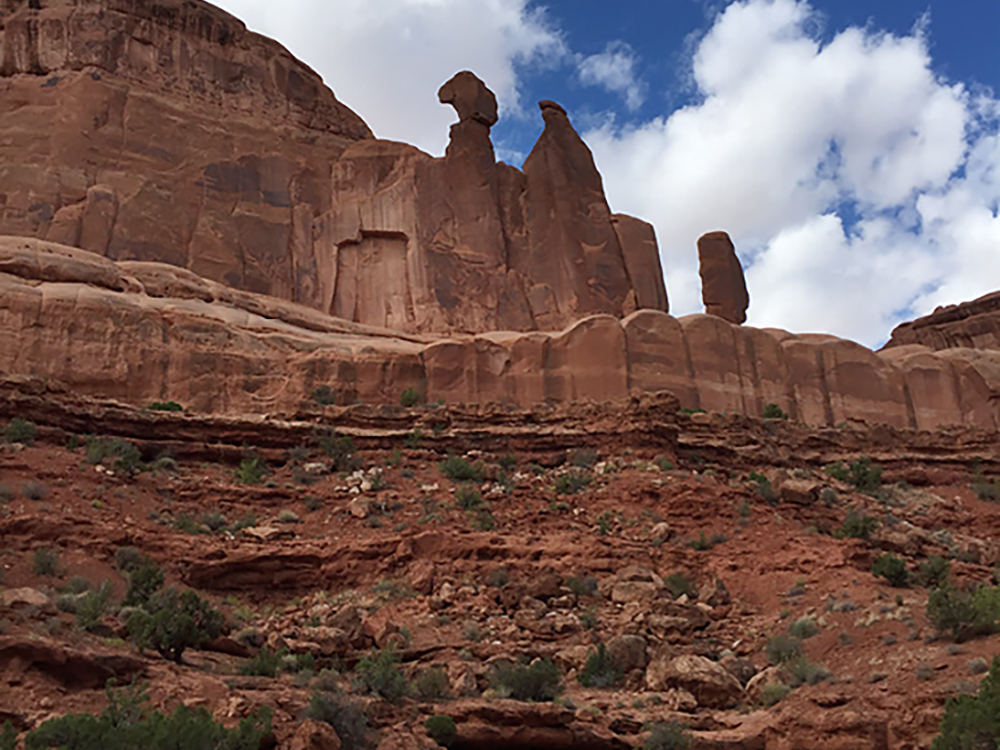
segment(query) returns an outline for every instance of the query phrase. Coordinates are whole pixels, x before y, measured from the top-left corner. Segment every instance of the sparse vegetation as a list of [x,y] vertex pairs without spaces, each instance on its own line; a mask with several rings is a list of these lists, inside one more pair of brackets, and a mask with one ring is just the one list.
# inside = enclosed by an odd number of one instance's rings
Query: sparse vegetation
[[876,464],[868,457],[862,457],[848,465],[841,462],[828,465],[824,468],[828,475],[840,481],[850,484],[860,492],[875,496],[882,488],[882,468]]
[[244,675],[272,677],[276,677],[280,671],[285,653],[283,650],[274,650],[268,647],[264,647],[258,651],[255,655],[240,667],[240,673]]
[[689,539],[688,546],[696,551],[707,551],[720,544],[724,543],[726,539],[725,535],[721,534],[714,534],[707,538],[704,531],[700,531],[698,537]]
[[355,670],[356,676],[356,686],[359,691],[382,698],[391,703],[396,703],[406,696],[409,691],[409,684],[399,668],[399,656],[392,648],[385,648],[363,657],[358,663]]
[[21,418],[15,417],[9,423],[3,432],[3,436],[6,442],[11,443],[20,443],[28,446],[32,445],[37,438],[38,428],[34,423]]
[[126,606],[144,606],[155,593],[161,589],[165,581],[164,571],[149,556],[142,557],[139,563],[135,563],[133,556],[129,554],[126,561],[129,567],[125,567],[119,561],[119,565],[126,574],[129,581],[129,586],[124,602]]
[[84,440],[86,447],[86,458],[87,462],[95,465],[100,464],[112,469],[130,476],[143,467],[141,452],[135,444],[119,438],[101,438],[88,435]]
[[315,402],[323,406],[334,405],[337,401],[337,393],[334,389],[327,385],[321,385],[314,389],[312,397]]
[[872,534],[878,525],[877,519],[872,516],[867,515],[858,509],[850,508],[847,513],[845,520],[841,528],[835,532],[835,536],[839,538],[855,538],[867,541],[870,540]]
[[60,575],[61,570],[59,552],[53,549],[45,547],[36,549],[33,554],[32,570],[35,575],[52,577]]
[[424,399],[419,391],[413,388],[407,388],[402,393],[400,399],[401,405],[407,408],[412,408],[421,403]]
[[884,578],[891,586],[899,588],[907,586],[909,581],[910,576],[907,570],[905,561],[898,557],[889,553],[884,553],[877,558],[873,565],[872,572],[877,577]]
[[976,750],[980,748],[995,748],[1000,746],[1000,657],[994,657],[989,673],[980,683],[977,696],[963,695],[948,701],[940,726],[940,734],[932,741],[931,750]]
[[974,637],[995,633],[998,629],[997,621],[1000,617],[1000,588],[992,586],[982,586],[971,592],[961,590],[949,585],[945,585],[930,591],[926,608],[926,613],[929,620],[941,634],[948,633],[958,643]]
[[427,731],[429,736],[441,747],[449,748],[455,741],[457,737],[457,728],[455,722],[451,717],[443,715],[435,715],[425,720],[424,726]]
[[136,609],[129,617],[126,625],[130,639],[141,649],[152,647],[164,657],[180,664],[185,650],[190,647],[196,648],[219,635],[224,621],[224,616],[194,592],[189,590],[179,594],[175,589],[165,589],[152,595],[142,608]]
[[474,511],[478,510],[484,506],[484,502],[481,493],[475,486],[468,484],[462,484],[456,489],[454,497],[459,508],[466,511]]
[[450,684],[444,668],[440,666],[434,666],[421,672],[413,681],[413,694],[422,701],[433,702],[444,700],[450,697]]
[[22,485],[21,491],[24,498],[34,501],[40,501],[46,499],[49,493],[48,489],[44,484],[37,482],[27,482]]
[[317,721],[325,722],[333,728],[341,742],[342,750],[362,750],[366,747],[369,731],[367,718],[360,704],[343,696],[331,692],[321,691],[312,695],[307,711],[307,717]]
[[87,592],[78,602],[76,606],[76,615],[77,625],[83,630],[90,630],[96,627],[104,616],[109,612],[112,603],[113,589],[111,581],[105,580],[94,590]]
[[490,676],[490,685],[498,696],[526,702],[544,702],[553,700],[563,691],[562,681],[557,667],[549,659],[540,659],[527,666],[522,664],[500,663],[495,666]]
[[650,734],[643,746],[643,750],[688,750],[691,745],[691,738],[685,726],[675,721],[653,724],[650,728]]
[[819,634],[819,627],[814,617],[803,617],[794,621],[789,627],[789,632],[791,636],[800,640],[805,640]]
[[921,563],[919,567],[918,579],[921,584],[929,588],[939,587],[945,584],[948,580],[950,572],[950,561],[943,557],[938,556],[934,556]]
[[777,501],[778,496],[767,476],[758,472],[751,472],[749,476],[749,480],[755,483],[758,494],[767,502],[772,504]]
[[174,412],[183,412],[185,407],[174,401],[162,402],[158,401],[150,404],[147,408],[151,411]]
[[697,590],[694,584],[688,576],[682,573],[674,573],[667,575],[664,579],[664,584],[668,591],[675,600],[685,595],[691,598],[697,597]]
[[788,664],[802,657],[803,653],[802,643],[800,639],[790,634],[778,634],[769,639],[766,645],[766,654],[769,663],[773,665],[781,665]]
[[482,463],[478,461],[473,463],[459,457],[451,455],[439,464],[440,472],[455,482],[470,482],[481,483],[485,477],[485,471]]
[[262,483],[268,472],[267,464],[259,457],[244,457],[237,470],[236,475],[237,480],[240,484],[249,485],[256,485]]
[[779,682],[766,685],[762,690],[760,694],[760,704],[766,708],[772,707],[783,700],[792,692],[792,687]]
[[350,436],[340,435],[334,430],[322,435],[318,439],[319,448],[331,459],[333,470],[339,472],[353,472],[359,467],[359,462],[356,457],[354,442]]
[[599,459],[599,455],[596,450],[583,448],[571,451],[569,455],[569,462],[571,466],[581,468],[592,469]]
[[591,474],[578,469],[572,469],[556,477],[554,489],[557,494],[574,494],[589,486],[592,480]]
[[624,676],[623,669],[616,659],[607,650],[605,644],[599,643],[596,649],[590,650],[584,667],[581,671],[578,680],[583,687],[594,688],[609,688],[617,686]]
[[762,415],[764,419],[775,420],[785,420],[789,419],[789,415],[785,412],[776,404],[772,403],[769,403],[765,405]]

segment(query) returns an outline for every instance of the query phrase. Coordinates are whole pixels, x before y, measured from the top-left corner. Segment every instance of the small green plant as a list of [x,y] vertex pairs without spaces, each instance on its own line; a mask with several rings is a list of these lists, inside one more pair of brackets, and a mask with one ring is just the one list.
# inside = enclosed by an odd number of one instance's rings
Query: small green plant
[[964,591],[948,585],[944,585],[930,592],[926,608],[927,617],[940,633],[950,633],[955,642],[961,642],[977,636],[987,635],[997,632],[1000,615],[1000,588],[992,586],[982,586],[972,592]]
[[3,438],[9,443],[19,443],[31,446],[37,438],[38,431],[37,426],[32,422],[18,417],[14,417],[3,431]]
[[929,588],[943,586],[948,580],[950,573],[950,561],[944,557],[938,556],[934,556],[921,563],[919,567],[918,579],[921,584]]
[[778,634],[769,639],[766,645],[766,654],[769,663],[773,665],[781,665],[790,663],[802,657],[803,653],[802,643],[800,639],[790,634]]
[[700,531],[699,537],[690,539],[687,546],[696,551],[707,551],[720,544],[724,543],[726,539],[725,535],[719,534],[714,534],[710,537],[706,537],[704,531]]
[[496,526],[496,518],[487,509],[483,508],[476,511],[472,516],[472,527],[480,531],[486,532],[494,530]]
[[841,528],[834,533],[837,538],[855,538],[863,540],[870,540],[872,534],[878,525],[877,519],[872,516],[867,515],[856,509],[852,508],[848,510],[844,523]]
[[588,473],[578,469],[572,469],[556,477],[554,489],[557,494],[576,494],[591,484],[592,476]]
[[16,750],[16,745],[18,732],[10,721],[5,721],[0,731],[0,750]]
[[550,660],[540,659],[528,666],[503,662],[495,666],[490,676],[490,685],[498,696],[511,698],[515,700],[530,702],[544,702],[554,700],[563,690],[562,682],[558,669]]
[[217,508],[204,513],[200,518],[200,523],[214,532],[220,531],[228,525],[226,517]]
[[850,469],[842,462],[837,462],[826,465],[824,468],[825,473],[832,478],[844,483],[848,483],[850,478]]
[[315,402],[323,406],[335,405],[337,401],[337,391],[327,385],[321,385],[314,389],[312,397]]
[[507,453],[498,458],[497,462],[505,472],[513,472],[517,466],[517,456],[512,453]]
[[792,688],[804,685],[815,685],[830,677],[830,671],[822,666],[811,662],[804,656],[785,663],[782,667],[790,679]]
[[111,581],[105,580],[94,590],[86,593],[76,605],[76,615],[77,625],[83,630],[90,630],[96,627],[108,612],[112,603],[113,587]]
[[588,630],[596,630],[600,624],[596,609],[595,607],[588,607],[585,611],[581,613],[579,617],[581,626]]
[[158,401],[150,404],[147,408],[151,411],[174,412],[183,412],[185,407],[174,401],[162,402]]
[[0,504],[5,504],[11,501],[14,497],[14,491],[7,485],[0,485]]
[[475,486],[468,484],[462,484],[456,489],[454,497],[459,508],[466,511],[476,511],[484,506],[484,502],[480,492]]
[[907,571],[905,561],[898,557],[889,553],[884,553],[877,558],[873,565],[872,572],[877,577],[884,578],[892,587],[906,587],[909,581],[909,572]]
[[764,408],[762,415],[764,419],[775,420],[785,420],[789,419],[789,415],[785,412],[775,403],[767,403]]
[[994,657],[988,674],[980,683],[977,696],[962,695],[948,701],[939,729],[940,733],[931,743],[931,750],[974,750],[978,748],[995,748],[1000,746],[1000,657]]
[[451,692],[449,680],[443,666],[434,666],[421,672],[413,681],[413,693],[421,700],[428,702],[442,701],[450,697]]
[[60,575],[61,568],[59,555],[58,551],[48,547],[36,549],[33,554],[32,570],[35,575],[52,577]]
[[446,458],[439,466],[441,473],[453,481],[458,482],[472,482],[481,483],[484,479],[485,475],[485,471],[481,462],[471,463],[457,456],[451,455]]
[[423,401],[424,399],[419,391],[413,388],[407,388],[402,393],[400,399],[401,405],[407,408],[413,408]]
[[342,750],[362,750],[368,746],[367,738],[369,733],[368,721],[361,704],[331,692],[319,691],[312,695],[307,711],[307,717],[317,721],[325,722],[333,728],[340,739]]
[[882,487],[882,468],[876,464],[868,457],[862,457],[850,465],[850,483],[859,491],[874,496]]
[[593,576],[581,573],[581,574],[568,578],[565,583],[570,590],[578,599],[596,595],[598,590],[598,580]]
[[267,464],[259,457],[245,457],[238,468],[236,474],[237,481],[241,484],[250,485],[256,485],[262,483],[268,472]]
[[128,562],[129,568],[122,568],[129,580],[129,586],[124,603],[128,606],[144,606],[155,593],[161,589],[165,581],[165,576],[162,568],[147,556],[142,557],[140,563],[134,563],[130,554]]
[[409,433],[408,433],[404,440],[405,447],[409,449],[419,449],[422,445],[424,437],[422,430],[418,428]]
[[571,466],[580,468],[591,469],[599,461],[599,455],[597,451],[592,449],[578,449],[571,452],[569,456],[569,462]]
[[454,743],[458,736],[456,723],[450,716],[440,715],[435,715],[425,720],[424,726],[427,731],[429,736],[441,747],[449,748]]
[[620,664],[607,650],[605,644],[601,643],[596,648],[590,650],[584,667],[581,671],[578,680],[583,687],[594,688],[611,688],[617,686],[625,674]]
[[130,639],[141,649],[152,647],[164,657],[180,664],[185,650],[190,647],[197,648],[207,641],[219,636],[225,617],[191,590],[179,594],[175,589],[165,589],[151,596],[142,609],[137,609],[130,615],[126,625]]
[[682,573],[672,573],[664,578],[664,585],[673,598],[677,599],[684,595],[693,598],[697,597],[697,590],[694,584],[688,576]]
[[22,485],[22,496],[29,500],[36,501],[40,501],[46,499],[49,493],[48,489],[44,484],[36,482],[27,482]]
[[766,708],[770,708],[783,700],[791,693],[792,689],[783,683],[778,682],[766,685],[762,690],[760,694],[760,704]]
[[814,617],[804,617],[796,620],[789,626],[789,632],[791,636],[800,640],[805,640],[819,634],[819,627]]
[[135,444],[119,438],[100,438],[89,436],[85,438],[87,462],[93,464],[101,464],[120,472],[131,476],[137,471],[143,468],[141,452]]
[[685,726],[675,721],[664,723],[655,723],[650,728],[650,734],[643,746],[643,750],[688,750],[691,745],[691,738]]
[[399,656],[392,648],[386,648],[377,651],[362,658],[356,666],[356,685],[361,692],[380,697],[391,703],[396,703],[406,696],[409,691],[409,684],[399,668]]
[[285,656],[285,651],[281,650],[275,650],[265,647],[258,651],[255,655],[240,667],[240,673],[244,675],[270,677],[272,678],[277,676],[281,668],[283,659]]
[[758,493],[763,499],[769,503],[775,503],[779,497],[773,488],[767,476],[758,472],[751,472],[749,476],[750,481],[754,482]]
[[331,460],[333,469],[338,472],[351,472],[356,470],[360,464],[355,455],[355,448],[353,440],[350,436],[340,435],[335,431],[331,431],[318,437],[318,444],[320,448]]
[[655,458],[654,462],[662,471],[667,472],[672,471],[676,468],[674,464],[668,457],[660,455]]

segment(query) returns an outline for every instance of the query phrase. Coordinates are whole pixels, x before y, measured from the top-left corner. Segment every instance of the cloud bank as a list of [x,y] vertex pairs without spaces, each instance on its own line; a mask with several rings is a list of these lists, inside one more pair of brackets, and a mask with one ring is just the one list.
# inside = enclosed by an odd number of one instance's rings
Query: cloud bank
[[636,214],[655,223],[674,312],[687,313],[701,308],[694,241],[702,232],[723,228],[731,233],[746,268],[751,298],[750,325],[830,332],[875,346],[898,321],[1000,288],[1000,222],[997,218],[1000,154],[994,101],[936,77],[922,27],[903,37],[857,28],[844,29],[823,44],[817,34],[820,19],[808,3],[794,0],[750,0],[731,4],[720,13],[694,52],[691,70],[698,103],[637,126],[617,126],[613,121],[585,135],[596,155],[614,209]]

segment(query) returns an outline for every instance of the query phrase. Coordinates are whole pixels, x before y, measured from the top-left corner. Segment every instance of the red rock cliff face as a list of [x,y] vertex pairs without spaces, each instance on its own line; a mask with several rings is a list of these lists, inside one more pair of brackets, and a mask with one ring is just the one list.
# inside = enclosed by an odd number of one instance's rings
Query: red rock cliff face
[[900,325],[893,331],[890,341],[886,344],[885,349],[909,345],[922,345],[934,350],[959,348],[1000,349],[1000,292],[994,292],[972,301],[938,308],[932,314]]
[[[667,309],[655,243],[630,226],[628,251],[619,243],[590,153],[563,116],[559,128],[547,127],[533,159],[554,172],[533,178],[496,162],[488,132],[497,119],[495,98],[471,72],[458,75],[440,93],[460,114],[446,158],[438,160],[402,144],[374,141],[366,123],[341,103],[314,73],[275,42],[247,31],[241,21],[199,0],[0,0],[0,234],[27,236],[79,247],[114,259],[165,262],[235,288],[293,301],[351,320],[405,331],[468,332],[501,329],[557,328],[592,312],[624,315],[644,305]],[[628,273],[659,282],[639,294]],[[586,174],[578,189],[550,181]],[[557,203],[561,209],[550,226],[537,219]]]

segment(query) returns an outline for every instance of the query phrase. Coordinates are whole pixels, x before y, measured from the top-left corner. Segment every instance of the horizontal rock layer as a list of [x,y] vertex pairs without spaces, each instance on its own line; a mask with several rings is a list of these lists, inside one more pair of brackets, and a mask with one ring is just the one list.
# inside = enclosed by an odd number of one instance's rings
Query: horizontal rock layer
[[759,416],[772,403],[806,424],[831,425],[852,419],[922,430],[954,424],[996,429],[999,418],[994,404],[1000,389],[1000,357],[989,351],[955,348],[937,352],[919,346],[897,347],[877,354],[857,344],[832,337],[736,326],[714,316],[696,315],[678,319],[657,311],[638,311],[621,321],[611,316],[591,316],[556,334],[501,332],[439,340],[366,327],[333,318],[294,304],[233,290],[164,264],[116,263],[84,251],[23,238],[0,238],[0,326],[7,333],[0,342],[0,372],[51,379],[81,393],[142,405],[158,400],[174,400],[198,412],[225,414],[293,414],[305,404],[315,406],[314,395],[341,403],[397,403],[404,389],[414,388],[432,402],[533,404],[546,401],[611,400],[637,392],[671,391],[684,407]]
[[994,292],[972,301],[938,308],[930,315],[899,325],[893,332],[885,349],[914,344],[923,345],[935,350],[954,348],[1000,349],[1000,292]]

